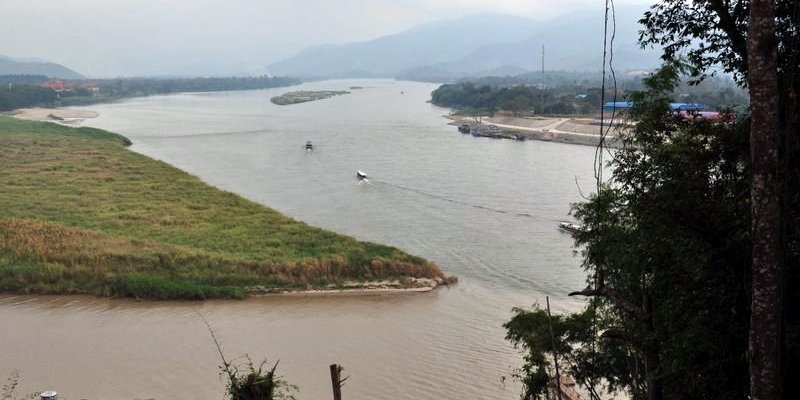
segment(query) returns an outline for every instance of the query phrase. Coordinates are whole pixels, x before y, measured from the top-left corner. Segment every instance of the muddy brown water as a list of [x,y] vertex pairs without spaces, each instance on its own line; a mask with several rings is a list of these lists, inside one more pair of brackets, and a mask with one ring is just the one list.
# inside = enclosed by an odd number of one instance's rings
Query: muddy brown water
[[[204,315],[216,332],[228,357],[248,354],[255,360],[280,360],[279,372],[300,388],[298,399],[330,399],[329,363],[340,363],[349,377],[343,396],[349,399],[514,399],[520,391],[510,374],[521,362],[520,353],[504,340],[503,324],[511,315],[512,307],[543,303],[549,295],[555,311],[577,310],[583,303],[565,294],[584,285],[585,277],[569,236],[555,229],[556,221],[567,220],[570,205],[593,188],[593,148],[586,146],[476,138],[458,133],[442,116],[448,111],[426,103],[435,85],[381,80],[345,80],[307,83],[298,88],[156,96],[90,107],[101,115],[83,123],[124,134],[134,141],[133,150],[170,163],[216,186],[237,193],[309,223],[363,239],[390,244],[437,262],[447,273],[460,277],[459,285],[421,294],[256,297],[242,301],[146,302],[78,296],[0,296],[0,379],[19,371],[22,394],[52,388],[68,399],[219,399],[224,395],[216,349],[198,314]],[[329,99],[283,107],[270,103],[270,97],[291,90],[346,90],[352,85],[366,88]],[[353,177],[357,169],[365,170],[372,179],[360,183]],[[315,143],[312,153],[302,149],[306,139]]]

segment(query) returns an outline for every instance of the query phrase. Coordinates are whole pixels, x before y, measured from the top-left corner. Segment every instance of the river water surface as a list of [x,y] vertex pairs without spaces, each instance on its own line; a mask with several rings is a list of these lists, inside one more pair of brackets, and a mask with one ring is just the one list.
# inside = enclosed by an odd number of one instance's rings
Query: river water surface
[[[436,85],[382,80],[312,82],[295,88],[156,96],[90,107],[101,115],[83,123],[121,133],[133,140],[132,150],[168,162],[215,185],[271,207],[300,220],[362,239],[390,244],[437,262],[447,274],[459,276],[460,284],[420,295],[294,296],[255,298],[242,301],[176,302],[137,302],[86,297],[0,296],[0,379],[18,370],[23,393],[53,388],[68,399],[156,398],[169,399],[223,398],[224,384],[218,377],[218,355],[199,313],[212,325],[228,357],[247,353],[255,360],[280,360],[279,370],[290,382],[300,386],[299,399],[330,399],[329,363],[340,363],[349,377],[343,393],[346,399],[515,399],[520,391],[510,374],[521,362],[520,353],[504,340],[503,324],[511,315],[512,307],[543,303],[548,295],[555,311],[577,310],[582,303],[565,295],[584,286],[585,276],[573,251],[571,238],[556,229],[556,221],[568,219],[569,204],[581,200],[579,186],[587,193],[593,186],[593,148],[548,142],[495,140],[459,134],[442,116],[449,111],[426,103]],[[275,106],[269,98],[290,90],[345,90],[354,85],[365,87],[345,96],[289,106]],[[365,170],[372,179],[360,183],[353,177],[357,169]],[[306,139],[316,144],[313,152],[303,151]]]

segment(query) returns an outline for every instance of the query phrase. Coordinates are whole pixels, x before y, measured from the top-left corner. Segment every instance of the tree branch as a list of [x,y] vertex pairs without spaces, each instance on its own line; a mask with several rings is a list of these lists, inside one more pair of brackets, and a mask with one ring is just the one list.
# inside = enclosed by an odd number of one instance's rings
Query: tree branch
[[[742,59],[746,70],[747,62],[747,51],[746,40],[736,23],[736,17],[729,12],[728,8],[723,0],[708,0],[709,8],[716,13],[719,18],[718,26],[727,36],[731,43],[731,47]],[[741,12],[742,7],[740,7],[742,0],[738,0],[734,12]]]
[[595,296],[604,297],[610,300],[616,306],[631,316],[639,320],[646,320],[650,316],[642,308],[624,299],[616,290],[609,288],[602,284],[598,289],[587,288],[581,291],[572,292],[567,295],[574,296],[578,295],[583,296]]

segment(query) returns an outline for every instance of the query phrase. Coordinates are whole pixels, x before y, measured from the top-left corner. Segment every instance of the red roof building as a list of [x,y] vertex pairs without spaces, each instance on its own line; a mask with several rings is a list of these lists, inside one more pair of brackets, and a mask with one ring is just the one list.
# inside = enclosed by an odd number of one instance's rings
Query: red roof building
[[41,85],[42,87],[49,88],[57,92],[64,91],[70,91],[74,89],[74,84],[60,80],[56,79],[51,79]]

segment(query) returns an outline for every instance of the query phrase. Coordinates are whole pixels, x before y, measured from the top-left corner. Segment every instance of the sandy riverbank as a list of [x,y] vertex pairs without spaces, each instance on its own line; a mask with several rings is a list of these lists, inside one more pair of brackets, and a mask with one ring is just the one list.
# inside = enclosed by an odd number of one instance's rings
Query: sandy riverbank
[[96,118],[99,114],[95,111],[74,109],[54,108],[24,108],[9,112],[8,115],[16,118],[25,120],[58,122],[68,124],[79,123],[86,119]]
[[251,296],[296,296],[300,297],[335,296],[358,296],[381,295],[391,295],[414,294],[433,291],[437,286],[433,287],[407,288],[385,288],[381,289],[371,288],[332,289],[307,290],[295,291],[286,291],[270,293],[251,293]]
[[[528,140],[535,140],[584,145],[597,146],[600,140],[600,127],[591,123],[592,119],[566,118],[549,118],[545,117],[525,118],[502,116],[480,118],[479,126],[487,127],[491,125],[497,126],[505,136],[521,136]],[[476,125],[474,117],[455,115],[444,116],[452,121],[448,124],[456,126],[463,124]],[[617,140],[620,132],[616,127],[607,132],[606,145],[610,147],[617,147],[621,144]]]
[[398,280],[390,280],[359,282],[344,282],[340,285],[330,285],[326,287],[309,289],[266,290],[258,290],[258,288],[249,288],[249,294],[257,296],[319,296],[342,295],[375,295],[408,294],[428,292],[442,286],[448,286],[459,282],[456,277],[452,276],[447,278],[438,278],[434,279],[426,278],[407,278],[407,282],[401,282]]

